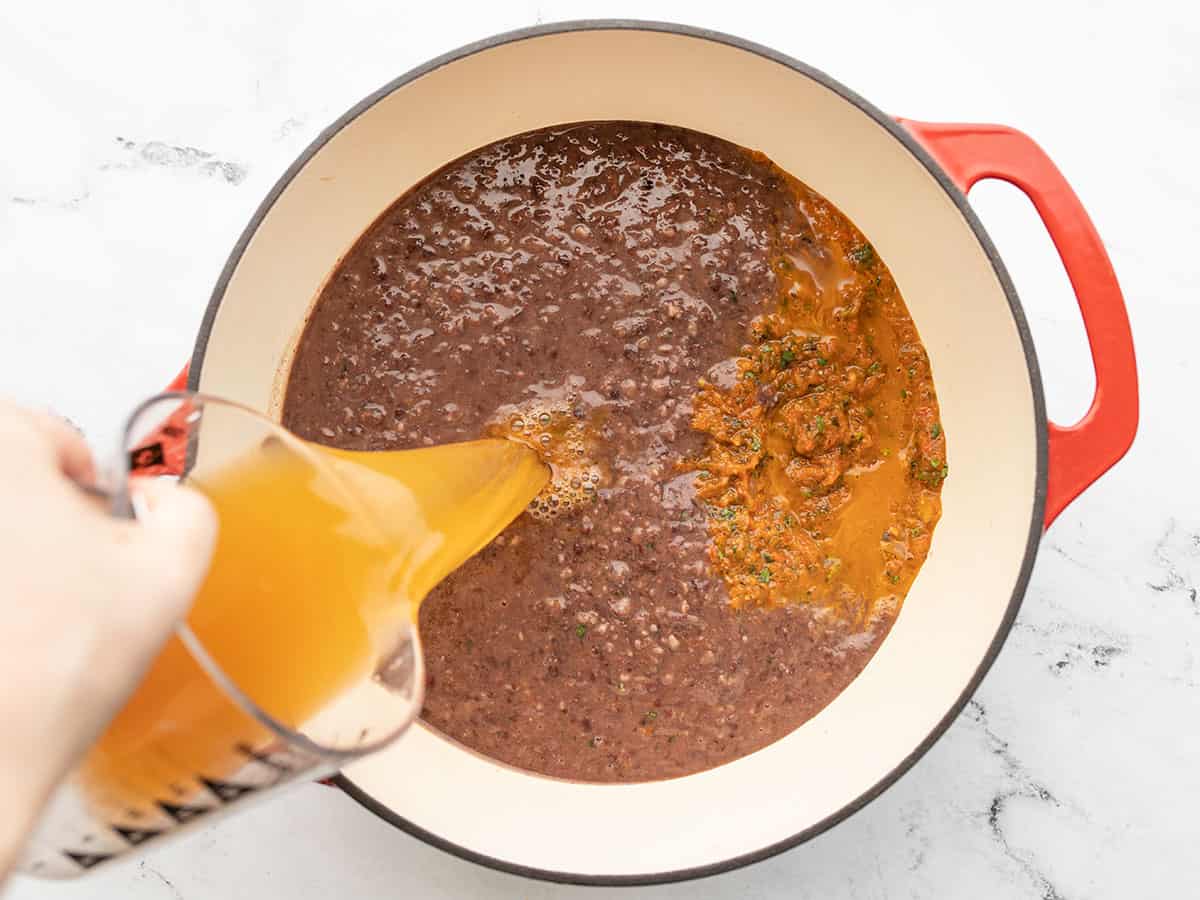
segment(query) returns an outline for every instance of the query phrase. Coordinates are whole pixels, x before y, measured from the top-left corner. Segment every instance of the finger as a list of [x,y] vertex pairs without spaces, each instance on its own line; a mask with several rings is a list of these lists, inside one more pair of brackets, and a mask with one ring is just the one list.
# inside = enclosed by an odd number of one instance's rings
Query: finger
[[49,440],[56,458],[57,465],[65,476],[84,485],[93,485],[96,480],[96,470],[91,452],[81,433],[72,425],[60,417],[42,410],[27,410],[26,413],[37,429]]
[[215,544],[218,525],[216,514],[208,500],[197,491],[159,479],[147,480],[136,487],[133,502],[138,514],[132,550],[140,559],[139,573],[151,583],[146,585],[161,614],[173,621],[185,615],[207,572]]

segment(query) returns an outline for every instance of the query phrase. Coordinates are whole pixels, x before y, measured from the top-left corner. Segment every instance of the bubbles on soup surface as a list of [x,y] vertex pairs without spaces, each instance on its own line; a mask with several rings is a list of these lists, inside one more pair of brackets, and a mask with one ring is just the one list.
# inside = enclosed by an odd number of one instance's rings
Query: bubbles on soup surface
[[498,421],[488,429],[488,435],[517,441],[533,448],[551,468],[551,480],[529,505],[527,511],[538,521],[551,521],[585,506],[595,498],[602,476],[601,468],[593,461],[591,451],[592,437],[584,419],[575,412],[570,402],[538,400],[502,408],[499,412]]

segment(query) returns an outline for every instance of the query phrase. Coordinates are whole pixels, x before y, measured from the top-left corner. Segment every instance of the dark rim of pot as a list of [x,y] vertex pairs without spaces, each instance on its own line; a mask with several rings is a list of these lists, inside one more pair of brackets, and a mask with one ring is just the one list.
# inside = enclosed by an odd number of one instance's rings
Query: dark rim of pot
[[1032,500],[1025,553],[1004,618],[977,669],[954,703],[925,739],[874,786],[821,821],[788,838],[750,852],[705,865],[664,872],[624,875],[593,875],[535,868],[491,857],[453,843],[414,824],[363,791],[344,775],[337,775],[332,782],[373,813],[416,838],[456,856],[500,871],[553,882],[601,886],[630,886],[667,883],[712,876],[761,861],[807,841],[865,807],[911,769],[952,724],[980,684],[1004,644],[1018,612],[1030,578],[1042,531],[1047,479],[1047,420],[1040,372],[1029,328],[1012,283],[994,246],[965,197],[923,147],[892,118],[823,72],[762,45],[718,32],[671,23],[631,20],[581,20],[549,24],[507,32],[453,50],[407,72],[359,102],[319,134],[278,180],[256,210],[233,249],[215,285],[196,340],[189,375],[189,388],[197,391],[211,330],[229,281],[256,230],[282,193],[305,165],[331,139],[357,117],[402,86],[445,65],[485,50],[524,40],[577,31],[618,30],[661,32],[721,43],[781,64],[833,91],[882,126],[923,165],[952,200],[982,246],[1005,293],[1022,344],[1031,381],[1037,440],[1037,478]]

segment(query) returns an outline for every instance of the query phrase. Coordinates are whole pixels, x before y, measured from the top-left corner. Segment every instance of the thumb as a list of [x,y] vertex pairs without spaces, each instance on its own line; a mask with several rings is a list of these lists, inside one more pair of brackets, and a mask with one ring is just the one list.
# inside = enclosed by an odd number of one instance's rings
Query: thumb
[[134,552],[141,557],[141,572],[162,613],[174,620],[184,616],[207,573],[215,545],[219,520],[210,502],[198,491],[159,479],[148,479],[133,490],[133,503],[139,517]]

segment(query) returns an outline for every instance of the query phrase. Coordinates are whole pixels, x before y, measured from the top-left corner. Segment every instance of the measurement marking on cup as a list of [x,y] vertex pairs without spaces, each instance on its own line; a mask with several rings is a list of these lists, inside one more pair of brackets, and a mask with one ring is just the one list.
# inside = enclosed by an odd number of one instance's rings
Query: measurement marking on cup
[[293,771],[291,766],[287,764],[271,758],[269,755],[256,751],[251,747],[244,743],[239,743],[234,747],[238,752],[247,757],[270,767],[281,773],[289,774]]
[[217,781],[204,778],[198,779],[223,803],[230,803],[249,793],[256,791],[258,788],[254,786]]
[[[248,794],[260,790],[259,786],[229,782],[197,776],[197,780],[214,796],[220,805],[227,805]],[[159,800],[152,805],[179,825],[183,825],[220,807],[175,803]],[[109,828],[131,847],[135,847],[169,832],[172,828],[137,828],[110,823]],[[245,756],[284,775],[291,773],[292,769],[287,763],[281,762],[255,750],[247,745],[241,744],[236,749]],[[91,853],[62,850],[63,855],[80,867],[86,870],[113,858],[119,854]],[[144,812],[132,807],[125,811],[126,818],[135,820],[144,818]],[[176,784],[171,787],[178,796],[188,793],[182,785]]]
[[68,851],[63,851],[64,855],[84,869],[89,869],[112,858],[112,854],[95,854],[79,853]]
[[[255,787],[199,777],[199,781],[223,804],[228,804],[258,789]],[[212,807],[170,803],[156,800],[155,806],[177,823],[181,825],[216,809]],[[156,829],[134,828],[110,824],[111,830],[132,847],[137,846],[160,836],[170,829]],[[88,869],[111,858],[113,854],[82,853],[64,850],[63,854],[83,868]],[[141,812],[131,809],[126,812],[132,818],[141,818]]]
[[113,830],[132,846],[136,846],[162,834],[162,830],[142,829],[133,829],[120,827],[113,825]]
[[179,805],[158,801],[156,806],[178,823],[183,824],[193,819],[210,811],[210,808],[187,805]]

